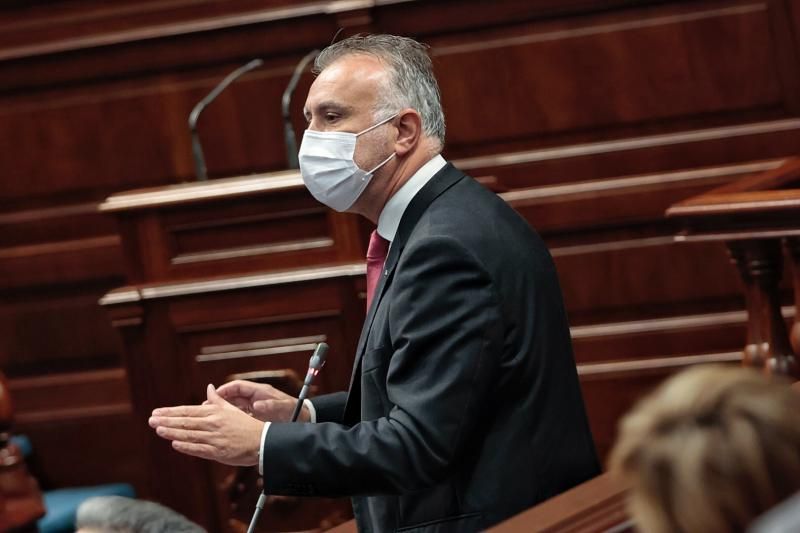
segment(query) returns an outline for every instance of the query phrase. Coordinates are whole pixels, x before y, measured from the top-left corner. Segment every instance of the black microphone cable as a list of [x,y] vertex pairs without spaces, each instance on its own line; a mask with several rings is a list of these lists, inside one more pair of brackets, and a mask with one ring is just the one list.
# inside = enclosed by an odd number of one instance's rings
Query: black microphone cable
[[[325,364],[327,354],[329,346],[323,342],[318,344],[312,356],[309,361],[309,367],[293,413],[290,422],[296,422],[308,393],[311,384],[314,378]],[[254,533],[256,524],[265,505],[267,496],[266,492],[262,491],[256,504],[255,510],[248,528],[247,533]]]

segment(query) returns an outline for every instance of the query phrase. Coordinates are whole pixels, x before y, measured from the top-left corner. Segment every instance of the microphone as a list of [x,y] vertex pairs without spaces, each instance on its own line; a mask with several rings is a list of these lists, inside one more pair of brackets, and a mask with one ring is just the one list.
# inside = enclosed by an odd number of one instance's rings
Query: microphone
[[190,114],[188,122],[190,131],[194,164],[197,178],[200,182],[208,179],[204,156],[196,127],[200,115],[205,108],[229,85],[234,81],[246,73],[262,65],[263,61],[260,59],[254,59],[246,64],[238,68],[229,74],[211,91],[199,102],[195,105]]
[[297,141],[291,119],[290,108],[293,93],[308,63],[320,53],[320,49],[315,49],[304,56],[296,66],[288,84],[282,96],[282,114],[284,125],[284,133],[287,155],[288,168],[293,169],[299,168]]
[[323,342],[318,344],[309,362],[309,367],[294,411],[291,419],[292,423],[296,421],[302,408],[304,400],[305,400],[314,377],[316,376],[324,365],[329,346]]
[[[296,422],[313,380],[324,365],[329,347],[327,343],[321,342],[317,346],[309,361],[309,367],[301,390],[296,403],[290,422]],[[265,505],[267,494],[263,491],[259,496],[254,513],[246,533],[254,533],[256,524]]]

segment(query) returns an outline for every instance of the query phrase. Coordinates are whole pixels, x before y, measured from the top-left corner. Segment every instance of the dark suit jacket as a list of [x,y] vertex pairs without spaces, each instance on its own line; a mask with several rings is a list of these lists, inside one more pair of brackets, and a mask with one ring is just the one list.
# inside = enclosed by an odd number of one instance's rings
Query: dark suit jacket
[[264,488],[269,494],[335,496],[354,496],[354,509],[361,532],[465,532],[483,529],[600,473],[582,401],[557,274],[545,245],[514,210],[490,191],[448,164],[415,196],[403,216],[362,331],[349,392],[315,398],[318,424],[272,424],[265,439]]

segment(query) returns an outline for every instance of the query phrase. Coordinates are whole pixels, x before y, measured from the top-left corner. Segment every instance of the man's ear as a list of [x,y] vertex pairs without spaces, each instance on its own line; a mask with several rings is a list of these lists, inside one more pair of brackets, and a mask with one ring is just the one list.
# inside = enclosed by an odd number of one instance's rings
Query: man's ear
[[394,148],[398,157],[402,157],[412,151],[419,141],[422,134],[422,129],[421,118],[419,114],[416,110],[410,108],[406,108],[399,113],[395,123],[398,133]]

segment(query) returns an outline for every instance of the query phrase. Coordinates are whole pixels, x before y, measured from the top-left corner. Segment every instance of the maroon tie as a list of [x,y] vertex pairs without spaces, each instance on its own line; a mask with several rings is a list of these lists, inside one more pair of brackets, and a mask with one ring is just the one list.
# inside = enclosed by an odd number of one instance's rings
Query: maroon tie
[[378,234],[376,229],[371,234],[366,257],[367,302],[367,310],[369,310],[375,290],[381,275],[388,251],[390,242]]

